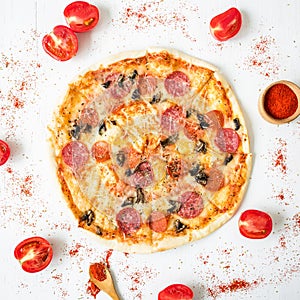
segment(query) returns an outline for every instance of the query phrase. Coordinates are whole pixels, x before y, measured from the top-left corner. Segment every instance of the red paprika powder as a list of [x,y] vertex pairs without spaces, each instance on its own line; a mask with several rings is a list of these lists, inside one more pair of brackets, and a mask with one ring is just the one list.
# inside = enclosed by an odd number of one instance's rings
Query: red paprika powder
[[103,281],[107,278],[105,264],[101,262],[102,263],[95,263],[91,265],[90,266],[90,271],[92,275],[95,279],[99,281]]
[[298,107],[298,101],[296,95],[291,88],[286,85],[282,83],[279,83],[272,86],[267,92],[265,96],[264,103],[264,107],[267,113],[271,116],[276,119],[284,119],[289,117],[294,114]]

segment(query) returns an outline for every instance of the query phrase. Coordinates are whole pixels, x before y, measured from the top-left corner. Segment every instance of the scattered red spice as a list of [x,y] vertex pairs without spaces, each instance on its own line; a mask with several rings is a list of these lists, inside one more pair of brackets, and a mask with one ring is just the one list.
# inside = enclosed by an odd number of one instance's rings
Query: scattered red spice
[[105,260],[106,262],[107,268],[110,268],[110,265],[109,260],[113,252],[113,249],[110,249],[106,251],[106,256]]
[[282,235],[281,237],[280,235],[279,242],[279,243],[282,248],[286,248],[286,240],[284,235]]
[[78,254],[79,250],[82,246],[81,244],[77,243],[76,242],[75,248],[70,250],[69,253],[70,256],[74,256]]
[[280,172],[284,175],[288,174],[287,173],[287,163],[286,165],[287,157],[287,142],[281,138],[276,139],[276,141],[279,146],[280,147],[276,149],[273,156],[272,166],[280,170]]
[[91,265],[90,266],[90,271],[92,275],[96,280],[100,281],[104,281],[107,277],[106,272],[106,268],[104,263],[102,262],[98,263],[95,263]]
[[254,70],[258,72],[259,74],[267,77],[271,77],[273,75],[277,75],[279,72],[278,58],[277,60],[278,54],[271,53],[273,49],[276,49],[276,43],[274,38],[270,36],[260,36],[259,39],[254,41],[254,45],[251,48],[251,54],[247,57],[245,62],[246,66],[248,66],[250,71]]
[[52,278],[55,279],[57,284],[61,284],[62,282],[62,274],[61,273],[59,274],[53,275]]
[[91,281],[91,280],[88,281],[86,292],[87,290],[87,294],[89,294],[94,297],[95,300],[97,295],[100,291],[100,289],[92,282]]
[[254,287],[258,285],[260,281],[256,280],[252,282],[249,282],[245,280],[241,279],[237,278],[239,279],[233,279],[230,283],[226,284],[221,284],[207,289],[208,292],[211,297],[215,298],[219,295],[223,293],[235,292],[239,290],[246,290]]
[[295,236],[299,235],[300,233],[300,212],[296,214],[292,217],[293,225],[293,232]]
[[136,6],[134,3],[130,6],[125,7],[123,13],[121,17],[121,22],[125,24],[133,24],[135,30],[146,30],[150,27],[156,27],[161,26],[170,28],[170,27],[174,30],[181,30],[184,37],[196,43],[196,38],[190,34],[191,30],[189,28],[189,19],[183,14],[188,8],[189,13],[196,12],[200,9],[196,6],[178,5],[181,7],[172,9],[165,9],[163,1],[150,1],[146,3],[138,3]]
[[281,193],[280,193],[275,197],[278,199],[282,201],[286,198],[285,197],[282,191]]
[[32,196],[32,184],[33,182],[31,174],[30,176],[26,176],[23,183],[21,184],[20,185],[21,190],[21,194],[23,194],[28,197]]
[[284,84],[275,84],[268,90],[265,96],[264,103],[264,107],[267,113],[271,116],[276,119],[284,119],[289,117],[294,114],[297,109],[298,105],[298,101],[296,95],[291,88]]

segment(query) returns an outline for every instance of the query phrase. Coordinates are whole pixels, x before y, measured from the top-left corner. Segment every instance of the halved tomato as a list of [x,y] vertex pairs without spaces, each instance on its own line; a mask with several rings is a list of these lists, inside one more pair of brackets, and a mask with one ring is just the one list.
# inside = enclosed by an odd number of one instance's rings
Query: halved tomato
[[8,144],[2,140],[0,140],[0,166],[6,163],[10,155],[10,148]]
[[240,232],[242,235],[248,238],[255,239],[262,239],[267,237],[272,231],[272,219],[269,214],[266,213],[262,211],[251,209],[243,212],[240,217],[239,220],[238,224]]
[[182,284],[172,284],[160,292],[158,296],[158,300],[192,300],[194,295],[192,290],[187,286]]
[[228,10],[214,17],[210,22],[210,29],[211,33],[217,40],[221,41],[225,41],[231,38],[236,35],[239,31],[241,27],[242,23],[242,16],[239,10],[234,7],[233,7]]
[[59,25],[54,27],[52,32],[44,36],[42,42],[43,47],[46,53],[50,55],[53,58],[59,61],[66,61],[70,59],[75,56],[78,50],[78,39],[75,33],[71,29],[63,25]]
[[94,28],[97,24],[100,16],[98,8],[95,6],[83,1],[77,1],[70,3],[64,10],[64,14],[66,21],[72,30],[76,32],[85,32],[90,30]]
[[51,261],[53,256],[53,252],[52,247],[49,242],[45,239],[41,237],[32,237],[24,240],[17,245],[14,251],[14,255],[17,260],[19,260],[23,270],[27,272],[32,273],[38,272],[44,269],[49,265]]

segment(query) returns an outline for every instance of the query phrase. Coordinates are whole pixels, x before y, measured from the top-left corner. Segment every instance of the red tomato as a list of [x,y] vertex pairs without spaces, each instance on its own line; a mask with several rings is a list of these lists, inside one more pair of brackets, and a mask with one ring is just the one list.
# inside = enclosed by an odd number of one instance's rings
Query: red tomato
[[221,41],[225,41],[231,38],[236,35],[239,31],[241,27],[242,21],[242,16],[239,10],[233,7],[226,11],[214,17],[210,22],[210,29],[211,33],[217,40]]
[[10,155],[10,149],[9,145],[5,142],[1,140],[0,141],[0,166],[6,163]]
[[51,246],[48,241],[41,237],[32,237],[22,241],[22,242],[17,245],[14,251],[14,255],[17,260],[19,260],[23,270],[27,272],[32,273],[38,272],[46,268],[50,263],[52,259],[53,255],[53,251]]
[[192,290],[187,286],[182,284],[172,284],[160,292],[158,296],[158,300],[192,300],[194,295]]
[[64,14],[66,21],[72,30],[76,32],[85,32],[90,30],[94,28],[97,24],[99,20],[99,11],[97,7],[86,2],[82,1],[76,1],[74,2],[69,4],[64,10]]
[[70,59],[75,56],[78,50],[78,39],[75,33],[71,29],[67,27],[62,25],[57,25],[59,26],[55,26],[52,32],[44,36],[42,42],[43,47],[46,53],[50,55],[53,58],[59,61],[66,61]]
[[242,235],[248,238],[255,239],[262,239],[266,237],[271,233],[272,229],[272,218],[266,213],[262,211],[256,210],[245,210],[241,215],[238,223],[240,232]]

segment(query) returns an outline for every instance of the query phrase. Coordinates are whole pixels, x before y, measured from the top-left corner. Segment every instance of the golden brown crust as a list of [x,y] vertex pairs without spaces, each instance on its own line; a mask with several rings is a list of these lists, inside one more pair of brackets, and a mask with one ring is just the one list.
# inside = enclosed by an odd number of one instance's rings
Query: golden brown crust
[[[230,219],[242,201],[247,185],[251,168],[251,157],[247,128],[240,108],[231,88],[216,68],[200,60],[170,49],[151,49],[142,52],[127,53],[103,63],[81,75],[70,85],[64,100],[56,113],[51,128],[51,141],[57,166],[57,176],[67,202],[78,222],[79,226],[97,235],[105,245],[126,252],[146,253],[170,249],[201,238],[209,234]],[[214,142],[217,134],[216,130],[199,128],[200,117],[212,110],[220,110],[224,116],[224,128],[234,128],[234,119],[238,119],[239,126],[236,130],[240,138],[240,144],[229,163],[224,163],[229,153],[221,152]],[[203,206],[194,217],[190,211],[181,214],[182,205],[177,198],[191,191],[200,197]],[[187,91],[178,90],[178,95],[166,89],[165,78],[174,72],[185,73],[189,79]],[[117,214],[128,206],[138,212],[137,228],[128,232],[123,232]],[[152,231],[149,224],[149,218],[152,211],[163,211],[167,220],[167,227],[161,232]],[[211,169],[217,169],[223,177],[217,190],[208,190],[199,175],[207,177]],[[175,127],[176,134],[161,131],[162,116],[171,111],[181,119]],[[85,151],[79,159],[84,159],[83,165],[74,167],[75,157],[63,153],[65,146],[76,141]],[[132,183],[132,172],[137,172],[138,166],[146,162],[151,167],[150,181]],[[95,143],[100,140],[105,145],[109,145],[106,161],[94,161]],[[148,92],[143,92],[139,89],[138,80],[144,76],[151,79],[144,87]],[[207,149],[199,149],[199,138]],[[201,166],[196,177],[195,172],[195,165]],[[121,161],[120,154],[126,155],[126,162]],[[196,128],[199,132],[191,137],[191,132]],[[186,123],[192,126],[187,134]],[[167,138],[174,138],[173,142],[168,142]],[[84,116],[85,111],[89,111],[88,117]],[[187,116],[191,110],[193,115]]]

